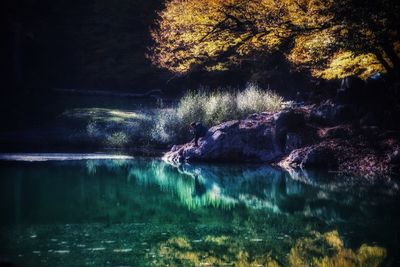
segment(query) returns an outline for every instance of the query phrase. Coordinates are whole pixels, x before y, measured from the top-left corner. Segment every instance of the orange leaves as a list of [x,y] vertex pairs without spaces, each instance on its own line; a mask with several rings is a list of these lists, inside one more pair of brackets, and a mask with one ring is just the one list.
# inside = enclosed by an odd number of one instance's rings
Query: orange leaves
[[[210,71],[223,70],[240,63],[242,59],[259,54],[265,56],[272,51],[281,50],[294,65],[306,67],[314,75],[326,78],[334,78],[356,73],[364,77],[376,71],[383,71],[383,68],[371,52],[382,49],[375,47],[383,42],[377,39],[385,35],[373,28],[369,27],[371,17],[351,21],[342,19],[354,11],[348,8],[352,0],[346,0],[345,5],[332,0],[175,0],[168,0],[164,9],[160,12],[156,27],[151,33],[155,44],[150,50],[149,57],[154,64],[176,73],[185,73],[194,68]],[[356,12],[363,14],[368,14],[362,5]],[[379,15],[374,21],[382,21]]]
[[181,73],[189,71],[195,65],[200,66],[204,65],[204,69],[208,70],[223,69],[238,62],[241,56],[245,56],[255,51],[262,50],[266,51],[280,45],[282,29],[279,25],[285,22],[287,13],[282,2],[274,0],[258,0],[254,1],[238,0],[172,0],[166,3],[166,8],[159,14],[158,27],[151,32],[155,44],[150,53],[150,58],[154,64],[168,69],[174,72]]

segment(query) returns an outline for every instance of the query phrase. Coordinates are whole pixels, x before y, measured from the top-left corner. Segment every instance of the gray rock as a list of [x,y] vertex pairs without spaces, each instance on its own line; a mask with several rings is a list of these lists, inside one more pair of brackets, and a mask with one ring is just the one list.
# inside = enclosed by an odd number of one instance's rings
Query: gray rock
[[275,121],[275,125],[276,129],[277,132],[290,131],[294,131],[304,125],[305,121],[304,115],[291,109],[287,110],[285,110],[274,114],[273,117]]
[[285,151],[286,150],[287,132],[295,132],[305,124],[305,119],[303,114],[299,112],[295,112],[294,110],[288,109],[290,110],[285,110],[277,113],[273,115],[274,120],[275,124],[274,131],[275,129],[275,136],[278,144],[281,150]]
[[274,118],[272,116],[264,116],[258,119],[247,119],[240,121],[236,120],[225,122],[210,128],[204,137],[199,139],[199,146],[195,147],[191,142],[178,147],[176,146],[164,155],[164,159],[169,162],[174,163],[201,161],[226,162],[270,162],[284,154],[276,139]]
[[301,164],[307,152],[303,149],[294,149],[287,157],[287,158],[280,162],[279,165],[285,169],[288,169],[288,167],[293,168],[300,168],[301,166]]
[[335,125],[333,124],[348,122],[354,119],[355,115],[354,111],[350,105],[333,103],[333,102],[329,100],[312,110],[310,115],[310,119],[315,122],[325,125]]
[[320,137],[327,138],[340,138],[344,139],[352,137],[354,135],[354,131],[352,127],[347,125],[340,125],[338,126],[326,129],[324,134]]

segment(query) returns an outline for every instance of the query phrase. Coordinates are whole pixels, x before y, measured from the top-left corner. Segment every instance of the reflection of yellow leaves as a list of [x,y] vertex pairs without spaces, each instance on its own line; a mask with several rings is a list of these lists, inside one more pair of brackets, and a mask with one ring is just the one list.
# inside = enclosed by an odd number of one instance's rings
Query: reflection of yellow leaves
[[306,266],[327,267],[340,266],[338,267],[357,266],[378,266],[386,258],[386,249],[376,246],[369,246],[364,244],[356,251],[344,247],[341,239],[337,231],[333,231],[323,234],[315,233],[310,237],[299,239],[291,250],[289,256],[289,262],[291,266]]
[[332,231],[324,234],[324,237],[327,243],[331,246],[336,249],[340,249],[343,248],[343,243],[337,231]]
[[222,245],[227,242],[227,240],[230,238],[226,236],[218,236],[220,237],[212,236],[206,236],[205,241],[206,242],[213,243],[217,245]]
[[368,246],[364,244],[363,244],[359,249],[357,254],[362,266],[379,266],[379,265],[386,256],[386,250],[383,248],[375,246]]
[[250,256],[250,252],[246,250],[241,240],[226,236],[206,236],[203,242],[198,243],[196,247],[192,246],[186,237],[174,237],[160,244],[155,253],[157,259],[153,262],[153,266],[222,266],[249,267],[256,266],[279,267],[278,262],[271,257],[270,253],[266,253],[262,255],[256,255]]
[[[273,257],[270,252],[256,253],[248,247],[245,240],[239,237],[219,236],[213,236],[209,235],[204,238],[204,242],[193,244],[185,237],[174,237],[160,244],[154,252],[157,256],[156,260],[152,263],[156,266],[197,266],[204,265],[217,266],[226,265],[239,267],[252,266],[256,266],[279,267],[280,265]],[[293,267],[305,266],[310,267],[339,267],[362,266],[375,267],[382,263],[386,256],[386,251],[383,247],[363,245],[356,251],[345,247],[337,231],[333,231],[323,234],[312,232],[311,236],[298,239],[290,251],[286,264]]]
[[187,239],[183,237],[174,237],[170,239],[169,239],[167,243],[167,244],[175,246],[178,248],[183,249],[190,249],[191,247],[191,246]]

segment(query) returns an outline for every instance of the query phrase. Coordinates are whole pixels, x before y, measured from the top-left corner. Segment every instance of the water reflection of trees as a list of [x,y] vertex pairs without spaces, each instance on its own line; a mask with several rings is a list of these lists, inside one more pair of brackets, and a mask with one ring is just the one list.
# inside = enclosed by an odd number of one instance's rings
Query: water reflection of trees
[[386,200],[385,196],[376,195],[372,198],[369,190],[375,189],[370,186],[362,187],[358,185],[356,189],[342,180],[334,179],[333,175],[325,173],[311,172],[307,173],[287,172],[268,166],[236,165],[219,165],[203,164],[191,165],[187,164],[176,167],[158,160],[138,159],[129,161],[114,160],[110,161],[87,161],[87,169],[90,174],[96,173],[96,169],[100,167],[116,173],[117,169],[127,169],[127,180],[133,180],[141,186],[158,186],[162,191],[167,192],[174,196],[189,209],[195,209],[210,206],[226,209],[230,209],[238,205],[243,205],[252,209],[266,209],[274,213],[292,214],[296,213],[311,217],[317,217],[327,222],[351,220],[362,223],[367,218],[374,218],[379,212],[379,205]]
[[267,244],[257,244],[251,240],[247,240],[242,236],[207,236],[200,242],[194,242],[184,236],[173,237],[155,247],[148,256],[155,256],[152,262],[153,266],[263,266],[275,267],[284,266],[313,266],[317,267],[332,266],[379,266],[383,262],[387,255],[386,249],[378,246],[370,246],[364,243],[357,249],[346,248],[342,239],[337,231],[331,231],[323,234],[316,232],[312,232],[304,237],[297,239],[291,247],[289,253],[280,257],[276,255],[268,248]]

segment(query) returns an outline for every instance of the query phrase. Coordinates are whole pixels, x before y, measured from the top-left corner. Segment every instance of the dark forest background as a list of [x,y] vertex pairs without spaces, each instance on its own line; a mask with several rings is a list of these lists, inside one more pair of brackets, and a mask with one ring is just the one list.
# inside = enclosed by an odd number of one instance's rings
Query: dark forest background
[[146,48],[150,41],[149,28],[155,17],[157,11],[161,6],[161,0],[140,1],[124,0],[115,1],[99,0],[78,1],[56,0],[6,0],[3,4],[2,24],[6,26],[5,39],[2,43],[2,49],[1,71],[3,78],[3,86],[9,88],[22,88],[26,90],[35,90],[49,88],[121,89],[144,88],[153,88],[159,86],[168,78],[168,74],[162,72],[152,67],[145,57]]
[[[270,73],[256,73],[250,68],[243,66],[239,69],[228,72],[203,73],[199,72],[179,77],[153,66],[146,57],[147,50],[151,42],[150,30],[157,16],[157,11],[163,8],[163,0],[120,0],[116,1],[98,0],[73,1],[61,0],[7,0],[2,2],[2,23],[5,27],[4,39],[1,43],[1,57],[2,95],[8,97],[13,94],[29,94],[58,89],[109,90],[143,92],[150,90],[161,89],[168,93],[176,93],[188,88],[197,88],[200,84],[212,87],[223,86],[239,86],[250,80],[259,80],[260,76],[266,79],[266,84],[284,91],[290,86],[287,74],[290,70],[281,57],[271,61]],[[299,88],[304,77],[291,73],[289,80]]]

